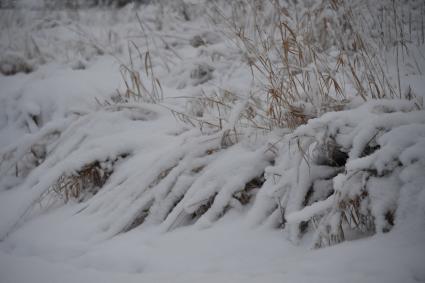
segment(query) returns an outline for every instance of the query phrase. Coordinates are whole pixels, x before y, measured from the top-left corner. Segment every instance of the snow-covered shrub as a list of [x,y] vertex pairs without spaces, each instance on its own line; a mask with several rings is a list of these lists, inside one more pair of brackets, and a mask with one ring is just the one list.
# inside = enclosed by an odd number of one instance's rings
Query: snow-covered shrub
[[318,247],[335,244],[342,241],[376,233],[388,232],[395,225],[404,220],[398,219],[398,209],[404,210],[401,195],[408,194],[412,201],[415,198],[408,187],[414,182],[417,187],[416,194],[420,195],[425,188],[416,182],[421,178],[419,172],[424,172],[425,168],[423,157],[425,113],[412,102],[399,100],[379,100],[369,102],[349,110],[338,112],[330,112],[310,121],[282,139],[282,144],[275,166],[266,169],[266,182],[260,192],[251,214],[253,223],[263,222],[265,217],[270,217],[274,225],[284,225],[292,240],[296,242],[308,229],[315,232],[314,246]]
[[[2,34],[1,48],[5,50],[30,46],[27,59],[38,57],[69,64],[75,73],[88,71],[96,58],[112,54],[119,62],[124,86],[107,98],[96,98],[98,104],[84,107],[82,111],[65,110],[52,116],[53,108],[41,107],[50,97],[4,117],[8,120],[18,121],[16,127],[26,135],[21,141],[2,150],[0,168],[2,190],[16,189],[27,196],[1,228],[2,237],[29,218],[51,208],[51,204],[62,205],[74,197],[82,209],[75,214],[76,219],[95,215],[101,219],[100,237],[104,239],[140,226],[159,225],[165,232],[191,223],[205,229],[231,211],[247,212],[249,224],[283,228],[295,243],[305,234],[315,234],[314,245],[320,247],[375,233],[387,232],[407,218],[416,217],[421,213],[424,163],[422,159],[424,116],[422,101],[415,98],[418,88],[403,92],[402,84],[385,68],[394,69],[390,61],[380,60],[389,54],[377,54],[377,47],[406,56],[410,76],[421,72],[422,63],[406,53],[410,42],[404,39],[394,44],[394,33],[377,36],[380,25],[358,20],[368,3],[389,18],[389,1],[376,5],[366,1],[226,1],[203,1],[167,1],[143,7],[143,18],[135,14],[132,5],[112,12],[95,9],[90,13],[80,10],[52,12],[29,28],[34,45],[21,45],[24,35]],[[418,35],[420,30],[415,12],[411,35]],[[65,28],[73,31],[71,38],[60,37]],[[409,25],[402,17],[395,30]],[[22,18],[17,16],[11,28],[15,30]],[[409,101],[386,99],[399,97],[402,92]],[[409,209],[410,205],[419,207],[414,212]],[[410,50],[420,58],[421,52]],[[406,7],[396,0],[396,6]],[[240,46],[230,46],[229,40]],[[17,95],[16,101],[26,101]]]

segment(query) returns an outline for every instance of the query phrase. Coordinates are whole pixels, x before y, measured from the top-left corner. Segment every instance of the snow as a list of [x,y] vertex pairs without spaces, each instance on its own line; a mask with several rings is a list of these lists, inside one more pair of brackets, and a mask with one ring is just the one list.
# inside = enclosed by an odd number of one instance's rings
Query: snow
[[[344,243],[334,247],[314,251],[293,246],[283,238],[280,232],[260,229],[247,229],[235,224],[240,215],[231,215],[209,230],[198,230],[188,227],[164,234],[160,234],[155,230],[140,231],[136,230],[93,246],[82,254],[67,254],[70,258],[66,260],[60,259],[42,259],[36,255],[26,256],[6,253],[2,252],[0,268],[3,282],[42,282],[58,280],[62,282],[117,282],[196,282],[201,279],[210,282],[276,282],[280,281],[291,282],[360,282],[421,282],[424,278],[423,263],[425,251],[422,244],[423,234],[408,235],[392,234],[380,235],[370,239]],[[233,237],[239,240],[232,241]]]
[[[264,82],[246,64],[256,50],[236,48],[241,43],[229,34],[221,17],[216,18],[209,1],[184,1],[185,7],[176,2],[137,6],[129,5],[121,9],[41,10],[41,1],[21,2],[21,9],[0,10],[0,152],[0,282],[349,282],[425,282],[425,176],[425,112],[423,108],[423,45],[413,47],[402,68],[402,90],[412,89],[412,99],[371,99],[366,102],[354,95],[356,90],[346,77],[342,87],[349,97],[341,103],[332,89],[329,96],[344,107],[324,109],[326,101],[315,97],[294,103],[312,118],[295,129],[275,128],[266,117],[269,111]],[[224,0],[216,3],[229,16],[232,9],[241,14],[240,23],[250,35],[254,16],[264,26],[276,16],[269,8],[256,15],[250,10],[243,13]],[[393,83],[397,75],[390,55],[383,51],[389,80]],[[338,15],[327,7],[319,22]],[[319,84],[314,80],[310,93],[303,93],[308,98],[318,92]],[[301,73],[318,72],[318,66],[308,65]],[[162,94],[155,97],[151,91],[160,84]],[[76,188],[83,188],[78,197],[70,197]],[[100,174],[92,177],[87,165]],[[83,186],[87,179],[93,181],[92,187]],[[339,53],[330,48],[333,58]],[[302,34],[295,41],[305,41]],[[256,37],[252,44],[260,44]],[[322,42],[325,47],[333,42]]]
[[292,214],[287,215],[286,219],[289,223],[294,222],[299,224],[302,221],[307,221],[313,217],[313,216],[318,214],[330,208],[335,201],[334,196],[335,195],[332,195],[326,199],[322,201],[318,201],[307,207],[299,211],[291,213]]

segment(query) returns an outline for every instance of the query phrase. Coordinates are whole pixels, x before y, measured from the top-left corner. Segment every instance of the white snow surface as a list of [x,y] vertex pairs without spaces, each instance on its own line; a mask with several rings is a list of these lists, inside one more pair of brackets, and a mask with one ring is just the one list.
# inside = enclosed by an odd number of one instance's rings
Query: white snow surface
[[[26,254],[1,252],[0,263],[2,282],[192,282],[289,282],[422,282],[425,276],[423,267],[424,257],[423,239],[424,233],[405,234],[395,231],[391,233],[319,250],[311,250],[294,246],[283,238],[280,231],[247,229],[238,225],[240,215],[231,215],[212,228],[200,231],[192,228],[184,228],[165,234],[159,234],[156,230],[133,231],[110,240],[83,248],[81,243],[68,243],[64,250],[66,238],[59,240],[53,233],[47,243],[52,252],[60,250],[61,258],[46,258],[47,247],[41,249],[45,256],[39,256],[36,251],[29,255],[29,247],[25,247]],[[39,236],[26,234],[26,242],[40,241]],[[41,228],[42,222],[36,225]]]
[[[165,7],[165,12],[157,5],[143,6],[137,11],[145,26],[139,26],[134,7],[130,5],[121,10],[53,11],[48,15],[37,10],[2,11],[0,45],[1,59],[15,54],[33,68],[32,72],[0,77],[0,282],[344,282],[425,282],[425,112],[412,101],[382,100],[361,104],[354,100],[345,111],[327,113],[290,133],[285,130],[268,133],[244,128],[240,118],[250,103],[248,95],[254,86],[250,71],[244,63],[244,55],[204,17],[194,17],[186,23],[174,8]],[[364,209],[373,215],[375,234],[369,237],[357,237],[355,227],[345,227],[347,241],[319,249],[312,249],[312,244],[333,234],[344,211],[338,210],[337,201],[348,201],[361,194],[363,184],[370,194]],[[145,59],[140,59],[130,40],[152,56],[154,76],[160,79],[164,97],[161,103],[151,104],[139,98],[114,102],[117,91],[125,91],[121,63],[130,64],[128,50],[132,50],[134,68],[140,71],[141,79],[150,90],[151,77],[145,75]],[[103,172],[113,172],[96,194],[64,202],[64,195],[52,189],[61,177],[75,176],[85,165],[100,162]],[[225,88],[239,99],[227,113],[217,113],[197,102],[203,94],[220,93]],[[340,167],[323,163],[322,149],[330,139],[346,154],[346,163]],[[257,178],[264,178],[265,183],[250,190],[251,200],[246,206],[234,196],[243,191],[245,184]],[[415,75],[406,79],[419,97],[425,92],[422,79]],[[320,216],[317,231],[310,223],[304,236],[299,230],[300,223]],[[205,4],[186,1],[195,16]],[[387,211],[395,211],[393,228],[388,232]],[[196,48],[189,43],[198,34],[205,43]],[[194,127],[178,114],[184,112],[199,127]],[[150,211],[141,225],[134,224],[146,211]],[[207,124],[223,122],[220,132]],[[317,190],[304,205],[311,186]],[[372,152],[365,154],[366,146],[375,146]],[[207,206],[205,213],[198,213]]]

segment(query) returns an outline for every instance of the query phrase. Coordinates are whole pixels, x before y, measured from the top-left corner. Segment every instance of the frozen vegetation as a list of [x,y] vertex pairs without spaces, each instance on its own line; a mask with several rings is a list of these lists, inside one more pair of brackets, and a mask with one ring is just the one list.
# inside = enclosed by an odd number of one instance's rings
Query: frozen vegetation
[[401,0],[217,1],[59,1],[0,1],[0,282],[425,282],[425,50],[425,2],[418,0]]

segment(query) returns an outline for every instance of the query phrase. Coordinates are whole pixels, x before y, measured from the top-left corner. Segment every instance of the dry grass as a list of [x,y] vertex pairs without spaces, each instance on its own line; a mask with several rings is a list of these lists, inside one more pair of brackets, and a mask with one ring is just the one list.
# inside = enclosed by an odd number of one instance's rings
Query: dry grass
[[319,248],[327,246],[331,246],[342,242],[347,239],[347,234],[353,234],[353,230],[359,232],[359,235],[369,235],[375,233],[375,225],[373,216],[369,210],[364,211],[364,204],[370,201],[367,190],[363,190],[360,194],[343,200],[339,201],[337,207],[337,212],[333,215],[338,217],[338,224],[333,227],[329,225],[320,228],[320,217],[312,217],[311,222],[318,233],[318,236],[314,244],[314,248]]
[[51,190],[62,198],[67,202],[71,199],[74,199],[78,201],[84,201],[86,197],[94,196],[104,185],[113,173],[114,164],[118,161],[126,158],[129,154],[122,154],[114,159],[109,159],[103,162],[97,161],[92,162],[84,166],[72,175],[67,172],[60,176],[58,180],[52,185]]
[[112,173],[113,172],[104,171],[100,166],[99,162],[94,162],[85,166],[74,175],[66,176],[68,175],[62,175],[56,183],[52,186],[52,190],[64,198],[65,202],[67,202],[71,199],[75,199],[81,202],[88,193],[92,195],[96,194],[100,188],[104,185],[107,180]]
[[[143,54],[139,49],[135,43],[130,42],[128,47],[129,59],[130,61],[128,65],[122,64],[120,70],[125,86],[124,92],[117,91],[118,96],[124,101],[131,99],[138,101],[150,103],[160,103],[163,99],[163,91],[159,79],[155,76],[151,57],[149,51],[147,51]],[[144,63],[145,78],[151,83],[150,87],[147,87],[142,78],[141,74],[134,65],[134,57],[133,53],[136,49],[138,59]]]
[[[415,99],[402,94],[400,79],[399,52],[407,52],[406,37],[406,30],[402,30],[400,23],[394,19],[395,39],[387,40],[370,37],[370,30],[375,23],[364,20],[365,0],[353,3],[349,1],[321,0],[311,7],[302,9],[302,4],[282,4],[278,1],[271,0],[266,2],[254,1],[243,1],[237,4],[242,6],[235,10],[230,18],[225,13],[217,8],[216,14],[223,20],[229,37],[234,40],[245,54],[253,75],[262,85],[262,89],[257,94],[265,104],[263,108],[268,120],[268,128],[280,128],[284,127],[293,129],[313,118],[321,115],[326,112],[342,110],[348,99],[354,96],[360,96],[363,100],[389,98],[404,98]],[[379,55],[379,46],[383,44],[388,48],[395,46],[398,79],[396,84],[390,80],[382,59]],[[395,2],[384,1],[382,9],[389,9],[390,3],[393,10],[393,17],[403,22],[405,14],[401,18]],[[244,21],[239,14],[242,9],[250,18]],[[266,14],[271,8],[276,12]],[[381,28],[390,20],[386,18]]]

